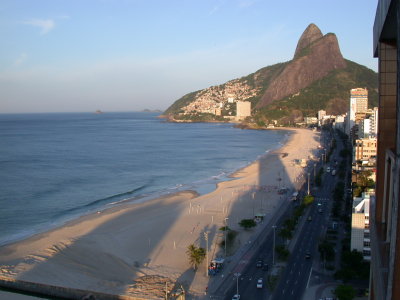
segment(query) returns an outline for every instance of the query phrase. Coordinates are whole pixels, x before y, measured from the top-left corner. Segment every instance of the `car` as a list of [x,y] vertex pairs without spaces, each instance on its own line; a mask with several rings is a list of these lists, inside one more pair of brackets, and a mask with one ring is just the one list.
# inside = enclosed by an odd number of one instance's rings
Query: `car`
[[310,221],[312,221],[312,217],[310,215],[307,220]]
[[268,271],[269,267],[270,266],[266,263],[265,262],[262,268],[262,270],[267,271]]
[[239,300],[240,298],[240,294],[235,294],[232,298],[232,300]]
[[258,261],[257,259],[256,266],[257,268],[261,268],[263,265],[263,260],[259,259]]
[[261,289],[259,288],[263,288],[263,279],[261,278],[260,277],[257,281],[257,286],[256,284],[257,288]]
[[318,212],[321,213],[324,211],[320,208],[319,210],[318,208]]
[[311,256],[310,252],[306,252],[305,257],[306,259],[310,259],[311,257]]

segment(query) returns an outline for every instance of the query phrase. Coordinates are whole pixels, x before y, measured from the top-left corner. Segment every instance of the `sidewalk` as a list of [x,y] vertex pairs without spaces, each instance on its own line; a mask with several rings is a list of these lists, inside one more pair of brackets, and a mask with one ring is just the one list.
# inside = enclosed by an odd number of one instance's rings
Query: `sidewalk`
[[308,288],[305,292],[302,300],[314,300],[325,299],[326,297],[331,298],[335,298],[334,294],[333,293],[334,290],[338,284],[339,283],[326,283],[324,284],[316,285]]

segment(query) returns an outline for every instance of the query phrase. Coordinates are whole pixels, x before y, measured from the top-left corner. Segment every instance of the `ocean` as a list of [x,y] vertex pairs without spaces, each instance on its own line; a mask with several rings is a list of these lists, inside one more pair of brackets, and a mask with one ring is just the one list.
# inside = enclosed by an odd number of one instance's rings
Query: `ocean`
[[229,179],[228,175],[252,162],[267,152],[280,146],[288,136],[288,132],[279,130],[275,131],[241,130],[228,123],[169,123],[157,117],[159,114],[132,112],[130,113],[106,113],[102,114],[86,113],[19,114],[0,114],[0,229],[0,245],[26,238],[36,233],[46,231],[83,215],[108,208],[126,201],[143,201],[161,195],[187,189],[195,190],[201,194],[212,191],[218,182]]

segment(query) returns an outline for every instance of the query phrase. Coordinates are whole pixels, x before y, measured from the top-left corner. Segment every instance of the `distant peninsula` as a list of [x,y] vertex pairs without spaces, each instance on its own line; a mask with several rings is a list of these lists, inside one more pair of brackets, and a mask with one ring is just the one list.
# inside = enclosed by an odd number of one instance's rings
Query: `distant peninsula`
[[162,113],[162,111],[157,109],[152,110],[150,109],[145,109],[140,112],[155,113]]

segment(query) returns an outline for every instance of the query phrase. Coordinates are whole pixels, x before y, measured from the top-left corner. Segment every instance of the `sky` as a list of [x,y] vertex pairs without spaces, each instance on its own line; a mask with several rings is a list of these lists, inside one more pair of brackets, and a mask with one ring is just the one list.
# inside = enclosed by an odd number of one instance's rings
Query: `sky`
[[74,0],[0,0],[0,113],[58,112],[129,111],[139,111],[145,109],[165,110],[176,100],[188,93],[244,76],[270,65],[291,60],[300,36],[310,23],[316,24],[324,34],[332,32],[336,34],[344,57],[377,71],[377,59],[373,57],[372,42],[373,25],[378,0],[210,0]]

